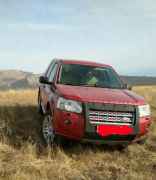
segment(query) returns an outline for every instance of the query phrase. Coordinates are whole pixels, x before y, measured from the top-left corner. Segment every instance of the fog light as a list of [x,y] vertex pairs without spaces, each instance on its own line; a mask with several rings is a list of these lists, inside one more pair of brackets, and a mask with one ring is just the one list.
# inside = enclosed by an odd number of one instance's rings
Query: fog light
[[69,125],[73,124],[72,123],[71,120],[68,119],[64,121],[64,124]]

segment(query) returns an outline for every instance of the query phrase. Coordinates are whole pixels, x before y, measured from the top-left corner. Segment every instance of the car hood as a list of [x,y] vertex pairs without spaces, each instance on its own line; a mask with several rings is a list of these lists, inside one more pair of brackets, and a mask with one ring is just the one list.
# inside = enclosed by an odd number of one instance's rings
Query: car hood
[[57,85],[57,88],[60,95],[66,98],[83,102],[96,103],[116,104],[122,104],[137,105],[141,105],[145,104],[144,98],[131,91],[123,89],[110,89],[106,88],[90,87],[75,86],[63,85]]

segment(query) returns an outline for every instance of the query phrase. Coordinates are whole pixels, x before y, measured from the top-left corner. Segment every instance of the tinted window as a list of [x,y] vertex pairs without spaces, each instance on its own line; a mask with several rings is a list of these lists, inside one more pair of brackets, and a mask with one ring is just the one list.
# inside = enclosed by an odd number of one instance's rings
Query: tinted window
[[54,64],[51,72],[49,78],[49,82],[52,82],[53,81],[57,70],[58,64]]
[[83,65],[71,64],[65,64],[63,65],[62,66],[62,70],[60,79],[60,83],[63,84],[77,86],[92,86],[106,88],[123,88],[123,85],[120,79],[113,69],[109,67],[96,67]]
[[54,62],[53,60],[50,66],[46,75],[48,78],[49,78],[52,70],[55,64],[55,60]]

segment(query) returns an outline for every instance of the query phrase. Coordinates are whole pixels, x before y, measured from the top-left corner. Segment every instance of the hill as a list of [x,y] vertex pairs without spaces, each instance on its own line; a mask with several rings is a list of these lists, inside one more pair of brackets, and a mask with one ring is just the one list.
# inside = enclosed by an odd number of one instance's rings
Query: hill
[[20,71],[14,70],[7,70],[5,71],[0,71],[0,90],[17,89],[29,89],[36,88],[38,84],[38,75],[32,73]]
[[[39,75],[33,74],[34,73],[20,71],[14,70],[7,70],[5,71],[0,71],[0,90],[4,90],[15,89],[15,90],[20,89],[35,89],[38,85],[38,79]],[[152,77],[134,76],[121,76],[122,79],[129,84],[133,86],[140,85],[156,85],[156,77]]]
[[121,76],[122,79],[129,84],[133,86],[142,85],[156,85],[156,77],[142,76]]

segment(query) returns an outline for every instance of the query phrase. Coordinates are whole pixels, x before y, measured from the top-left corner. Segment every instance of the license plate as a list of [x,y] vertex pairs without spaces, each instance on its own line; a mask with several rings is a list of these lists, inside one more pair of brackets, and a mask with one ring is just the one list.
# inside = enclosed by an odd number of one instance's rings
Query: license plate
[[104,136],[117,135],[128,135],[133,133],[133,128],[125,125],[117,125],[119,126],[113,125],[100,125],[98,126],[97,127],[97,132],[100,136]]

